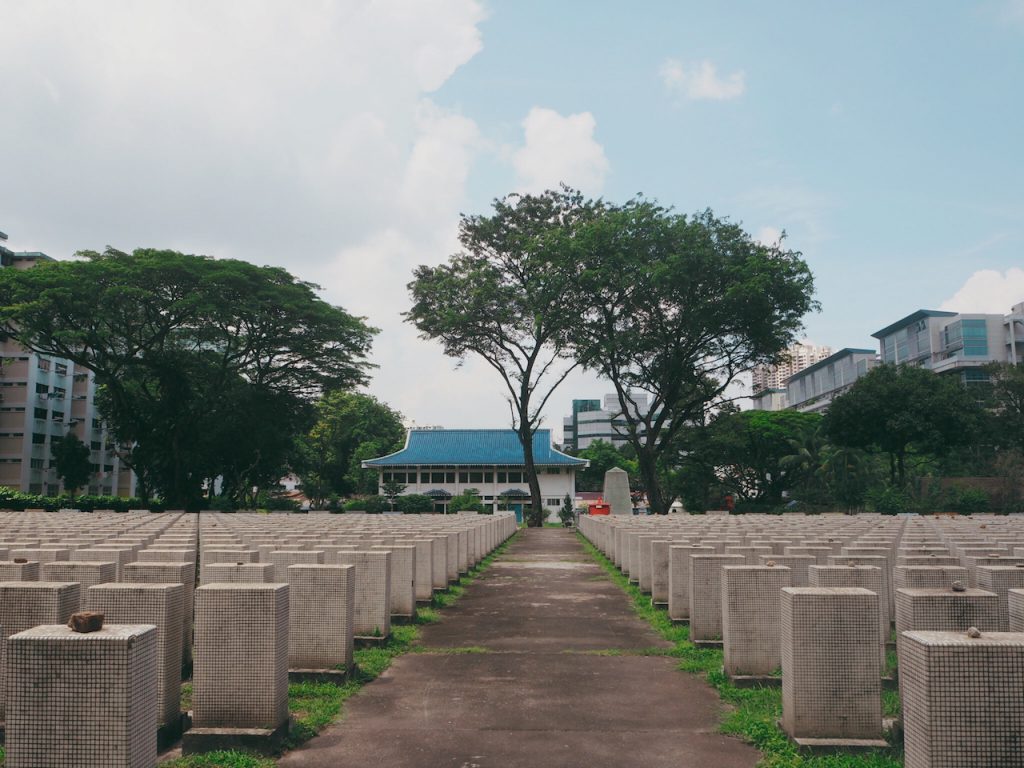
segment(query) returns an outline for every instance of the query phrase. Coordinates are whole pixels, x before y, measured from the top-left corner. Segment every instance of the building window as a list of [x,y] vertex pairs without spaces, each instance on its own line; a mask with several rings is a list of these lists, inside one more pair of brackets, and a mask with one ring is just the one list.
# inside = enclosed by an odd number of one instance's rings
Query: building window
[[68,371],[67,365],[59,363],[55,365],[55,370],[56,374],[61,375],[66,375]]
[[507,483],[507,472],[503,471],[497,471],[497,483]]
[[494,472],[484,472],[484,478],[483,482],[488,483],[494,483]]
[[560,507],[562,502],[556,498],[548,498],[545,503],[549,506],[554,507]]
[[962,320],[963,350],[965,356],[987,357],[989,353],[986,322],[980,319]]
[[520,483],[524,482],[523,477],[523,473],[520,471],[514,472],[510,471],[508,474],[508,483]]
[[48,385],[37,382],[35,386],[35,390],[37,394],[46,394],[50,391]]
[[430,472],[421,472],[420,475],[420,483],[427,483],[431,482],[430,479]]
[[38,419],[43,420],[47,419],[48,413],[47,408],[34,407],[34,418]]
[[468,482],[473,483],[483,483],[484,481],[483,472],[476,471],[472,472],[469,472],[469,478]]
[[46,435],[39,433],[33,433],[32,438],[32,443],[36,445],[40,445],[45,443],[46,439]]

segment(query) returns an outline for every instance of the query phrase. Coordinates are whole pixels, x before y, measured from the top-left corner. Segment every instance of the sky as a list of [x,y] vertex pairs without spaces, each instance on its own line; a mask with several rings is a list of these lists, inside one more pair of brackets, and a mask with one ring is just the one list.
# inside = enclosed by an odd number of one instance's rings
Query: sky
[[[441,263],[456,251],[459,214],[486,213],[494,199],[513,192],[535,192],[563,183],[619,203],[641,192],[684,214],[710,208],[767,242],[786,232],[786,246],[801,251],[815,275],[820,312],[806,317],[805,338],[837,348],[877,346],[869,334],[920,308],[1005,313],[1024,293],[1024,0],[825,3],[815,0],[756,2],[549,0],[148,0],[0,0],[4,48],[0,63],[0,226],[13,250],[39,250],[62,260],[83,249],[155,247],[281,266],[322,287],[321,296],[379,327],[372,360],[378,365],[368,391],[398,409],[411,424],[453,427],[507,427],[510,418],[498,377],[472,358],[460,367],[402,320],[414,266]],[[548,403],[545,423],[557,437],[574,398],[599,398],[611,388],[591,374],[575,373]]]

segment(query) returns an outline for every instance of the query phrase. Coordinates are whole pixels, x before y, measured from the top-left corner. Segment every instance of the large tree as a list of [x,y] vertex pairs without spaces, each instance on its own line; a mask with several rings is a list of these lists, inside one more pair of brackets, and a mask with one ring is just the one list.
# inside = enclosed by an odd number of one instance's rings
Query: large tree
[[[219,474],[238,487],[277,469],[282,451],[279,429],[294,429],[301,420],[303,402],[329,390],[364,383],[370,366],[366,359],[375,328],[317,297],[315,285],[298,280],[282,269],[153,249],[139,249],[130,254],[110,249],[102,253],[83,251],[77,260],[43,263],[27,271],[0,270],[0,323],[9,335],[36,352],[67,358],[95,372],[103,415],[119,442],[131,446],[124,459],[137,471],[144,488],[158,491],[170,506],[199,507],[202,483]],[[231,469],[225,468],[225,446],[235,451]]]
[[441,266],[418,266],[409,287],[414,304],[405,317],[417,327],[423,337],[440,341],[446,354],[461,361],[471,354],[483,360],[499,375],[507,396],[513,425],[522,446],[532,505],[531,525],[541,525],[544,511],[533,455],[533,437],[550,396],[577,363],[568,353],[566,337],[574,309],[570,300],[575,288],[575,266],[565,258],[564,245],[576,228],[595,214],[599,207],[568,188],[536,195],[512,195],[494,202],[492,215],[462,216],[458,235],[463,250]]
[[[627,438],[634,448],[652,511],[665,514],[672,500],[663,483],[666,459],[679,451],[679,437],[688,424],[705,422],[708,413],[730,399],[729,390],[739,375],[755,366],[778,361],[801,328],[804,315],[815,307],[812,276],[800,253],[753,240],[742,228],[707,211],[691,216],[677,214],[640,197],[620,206],[611,206],[578,227],[563,242],[562,254],[575,264],[579,274],[572,306],[574,325],[570,338],[578,360],[610,381],[617,395]],[[647,393],[651,407],[639,409],[632,393]]]
[[778,504],[785,494],[810,480],[820,465],[816,435],[821,419],[819,415],[788,411],[727,411],[711,422],[708,448],[724,485],[743,498]]
[[1024,363],[1011,364],[1005,363],[995,363],[986,368],[991,380],[990,392],[992,412],[991,417],[991,433],[1001,448],[1016,448],[1024,452]]
[[326,394],[316,405],[316,420],[311,430],[300,439],[296,469],[302,479],[304,491],[315,507],[321,506],[325,497],[332,493],[341,495],[377,493],[377,471],[361,469],[362,460],[385,455],[400,448],[405,435],[401,414],[368,394],[336,391]]
[[65,488],[73,500],[77,490],[87,484],[92,472],[92,465],[90,459],[90,449],[75,434],[70,433],[58,439],[56,437],[51,444],[51,453],[53,465]]
[[832,401],[823,423],[823,428],[830,441],[836,445],[881,453],[888,457],[890,484],[902,488],[906,482],[907,458],[918,456],[942,456],[952,448],[970,444],[980,429],[984,416],[978,397],[960,382],[959,377],[939,375],[919,367],[887,365],[877,366],[855,382],[849,390]]

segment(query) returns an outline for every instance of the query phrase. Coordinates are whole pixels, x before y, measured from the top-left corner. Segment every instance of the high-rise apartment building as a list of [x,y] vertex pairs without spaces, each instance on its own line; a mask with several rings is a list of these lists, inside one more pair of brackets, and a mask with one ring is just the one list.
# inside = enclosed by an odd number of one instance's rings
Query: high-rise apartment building
[[[135,493],[135,476],[119,459],[113,439],[100,418],[95,405],[96,387],[93,373],[62,358],[39,355],[8,339],[0,342],[0,485],[31,493],[55,495],[63,490],[52,461],[53,442],[73,433],[90,448],[93,472],[88,487],[78,490],[94,494],[129,496]],[[53,261],[49,256],[38,252],[14,252],[3,246],[7,236],[0,232],[0,268],[27,269],[42,261]]]
[[752,390],[755,394],[765,389],[780,389],[785,388],[785,382],[794,374],[832,355],[833,351],[830,347],[807,344],[797,344],[787,348],[785,361],[775,366],[761,366],[752,370]]
[[752,371],[752,407],[756,410],[765,410],[774,411],[786,409],[789,404],[786,382],[791,377],[817,363],[830,357],[833,353],[830,347],[807,344],[796,344],[787,349],[784,361],[774,366],[759,366]]

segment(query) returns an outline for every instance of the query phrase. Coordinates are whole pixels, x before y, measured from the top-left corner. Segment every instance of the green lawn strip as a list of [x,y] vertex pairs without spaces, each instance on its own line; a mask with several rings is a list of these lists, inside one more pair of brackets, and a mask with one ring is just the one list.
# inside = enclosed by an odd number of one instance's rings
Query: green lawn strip
[[[393,625],[388,639],[379,645],[357,649],[354,653],[355,669],[344,685],[329,683],[295,683],[289,685],[289,710],[293,719],[293,727],[286,744],[286,749],[294,749],[310,739],[340,716],[344,702],[386,671],[394,659],[408,652],[481,653],[487,650],[474,647],[449,649],[426,649],[419,645],[419,625],[441,621],[440,609],[453,605],[475,579],[506,549],[516,533],[457,581],[442,592],[435,593],[431,606],[418,608],[412,624]],[[160,768],[269,768],[274,765],[273,761],[233,751],[185,757],[162,764]],[[182,695],[183,704],[191,704],[191,685],[185,684]]]
[[276,765],[274,760],[245,753],[233,751],[217,751],[199,755],[191,755],[160,764],[160,768],[272,768]]
[[[759,768],[900,768],[903,764],[901,752],[897,747],[860,754],[810,755],[800,751],[777,725],[782,714],[781,689],[767,687],[739,688],[731,684],[722,671],[723,661],[722,650],[699,648],[689,641],[688,626],[673,624],[665,609],[655,606],[607,557],[580,534],[582,545],[607,573],[610,579],[629,595],[636,613],[651,624],[665,639],[674,644],[669,654],[679,659],[679,670],[703,676],[729,706],[720,727],[722,732],[740,737],[758,748],[763,753]],[[889,717],[899,711],[899,699],[897,691],[887,691],[882,693],[884,714]]]

